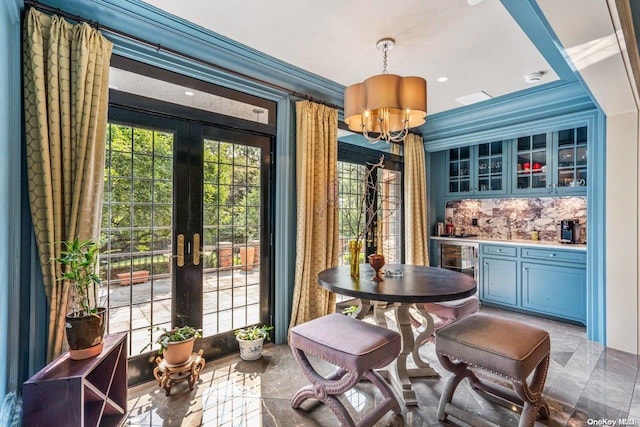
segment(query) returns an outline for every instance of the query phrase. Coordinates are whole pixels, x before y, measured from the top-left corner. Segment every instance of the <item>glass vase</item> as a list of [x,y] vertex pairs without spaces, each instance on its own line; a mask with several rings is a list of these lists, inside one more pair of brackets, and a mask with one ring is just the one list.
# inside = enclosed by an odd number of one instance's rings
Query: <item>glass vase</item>
[[350,240],[349,243],[350,267],[350,273],[352,278],[358,278],[360,273],[360,262],[359,258],[360,252],[362,248],[362,242],[358,240]]

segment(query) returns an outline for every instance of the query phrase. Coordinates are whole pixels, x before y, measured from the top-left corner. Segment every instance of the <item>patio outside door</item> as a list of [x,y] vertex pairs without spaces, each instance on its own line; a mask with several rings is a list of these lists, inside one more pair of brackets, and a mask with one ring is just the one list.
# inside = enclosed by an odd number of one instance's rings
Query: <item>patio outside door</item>
[[151,380],[156,345],[149,346],[159,333],[151,330],[187,324],[204,329],[202,347],[208,360],[235,351],[234,329],[257,323],[270,323],[270,301],[269,188],[271,137],[227,129],[154,114],[112,107],[109,114],[107,165],[105,176],[105,196],[101,237],[101,261],[102,293],[109,308],[108,333],[127,332],[129,340],[130,385]]

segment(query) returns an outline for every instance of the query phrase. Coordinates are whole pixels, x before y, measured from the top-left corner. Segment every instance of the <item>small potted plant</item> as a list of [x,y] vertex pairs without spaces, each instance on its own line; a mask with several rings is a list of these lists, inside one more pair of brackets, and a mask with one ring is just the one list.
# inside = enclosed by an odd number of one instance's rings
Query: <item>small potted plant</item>
[[265,339],[270,340],[269,330],[273,330],[273,327],[264,325],[263,326],[253,325],[253,326],[236,330],[235,335],[240,347],[240,355],[243,360],[251,361],[259,359],[262,355],[262,348]]
[[82,240],[75,238],[64,243],[65,247],[56,261],[61,267],[60,281],[68,281],[71,285],[70,295],[71,310],[65,317],[65,327],[70,356],[74,360],[80,360],[96,356],[102,352],[105,327],[106,308],[98,306],[97,286],[101,283],[97,273],[98,251],[98,244],[90,240]]
[[[174,328],[170,330],[164,329],[162,333],[156,338],[155,343],[160,346],[158,354],[164,358],[168,366],[180,366],[188,362],[192,354],[194,345],[195,339],[202,338],[201,330],[190,326],[183,326]],[[151,346],[150,342],[143,350]]]

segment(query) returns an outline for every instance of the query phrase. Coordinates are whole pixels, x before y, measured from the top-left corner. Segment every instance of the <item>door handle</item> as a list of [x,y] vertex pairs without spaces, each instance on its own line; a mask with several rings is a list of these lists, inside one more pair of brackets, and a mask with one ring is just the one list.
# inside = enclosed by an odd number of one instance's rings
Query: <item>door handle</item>
[[194,252],[193,253],[193,264],[195,265],[199,265],[200,261],[200,259],[202,255],[200,247],[200,235],[199,233],[195,233],[193,237]]
[[184,259],[185,259],[184,255],[185,237],[182,233],[177,236],[177,266],[179,267],[183,267],[184,265]]

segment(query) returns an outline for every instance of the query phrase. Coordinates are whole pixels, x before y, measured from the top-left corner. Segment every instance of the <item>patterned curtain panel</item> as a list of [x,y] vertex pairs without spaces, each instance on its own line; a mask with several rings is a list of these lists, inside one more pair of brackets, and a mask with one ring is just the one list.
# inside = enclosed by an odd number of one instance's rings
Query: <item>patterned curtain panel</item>
[[49,362],[62,352],[65,344],[64,333],[64,317],[67,312],[69,286],[58,279],[62,273],[52,260],[60,256],[62,242],[76,237],[98,239],[103,193],[105,138],[107,117],[109,64],[113,44],[87,24],[72,25],[60,17],[47,15],[30,8],[25,16],[23,49],[25,128],[28,183],[31,211],[49,309],[49,324],[47,358]]
[[337,198],[337,110],[307,101],[296,102],[296,139],[297,230],[295,276],[295,284],[290,327],[294,326],[335,311],[336,295],[324,289],[317,284],[317,276],[320,271],[337,265],[337,259],[339,248]]
[[427,235],[427,204],[425,154],[423,142],[420,136],[409,134],[404,143],[404,155],[405,189],[404,193],[405,213],[405,264],[422,265],[429,265]]

